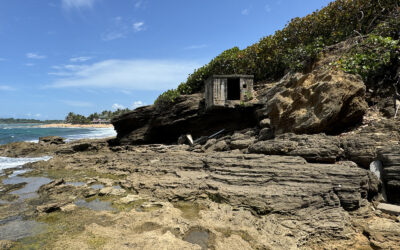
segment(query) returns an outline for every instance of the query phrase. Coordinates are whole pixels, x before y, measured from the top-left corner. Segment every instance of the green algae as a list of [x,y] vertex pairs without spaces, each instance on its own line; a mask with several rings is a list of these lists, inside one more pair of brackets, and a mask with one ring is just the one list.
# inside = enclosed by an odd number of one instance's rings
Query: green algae
[[[82,234],[86,226],[94,223],[103,226],[109,226],[113,224],[112,220],[107,215],[96,213],[88,209],[82,208],[78,208],[70,212],[66,212],[58,211],[40,216],[36,221],[44,223],[48,226],[46,232],[40,234],[32,237],[27,237],[17,241],[11,249],[53,249],[57,239],[66,238],[72,239],[77,236]],[[101,237],[93,237],[89,234],[87,241],[88,245],[92,246],[96,249],[101,248],[101,246],[105,244],[107,238]]]
[[178,209],[181,210],[182,213],[182,217],[186,219],[191,220],[199,219],[200,217],[200,211],[206,208],[204,205],[196,202],[185,202],[182,201],[174,203],[173,202],[173,206]]

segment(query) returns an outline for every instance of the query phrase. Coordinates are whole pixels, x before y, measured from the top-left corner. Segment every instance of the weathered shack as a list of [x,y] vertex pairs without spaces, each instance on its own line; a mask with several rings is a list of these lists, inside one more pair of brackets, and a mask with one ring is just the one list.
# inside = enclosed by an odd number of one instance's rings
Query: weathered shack
[[205,81],[205,97],[206,109],[210,109],[216,107],[233,107],[243,102],[248,101],[253,98],[253,87],[254,75],[213,75]]

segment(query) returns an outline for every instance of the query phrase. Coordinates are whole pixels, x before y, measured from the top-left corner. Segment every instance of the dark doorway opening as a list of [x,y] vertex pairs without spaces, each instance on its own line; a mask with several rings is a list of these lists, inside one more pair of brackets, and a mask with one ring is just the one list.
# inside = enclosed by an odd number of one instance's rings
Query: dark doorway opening
[[240,100],[240,78],[228,78],[227,83],[227,100]]

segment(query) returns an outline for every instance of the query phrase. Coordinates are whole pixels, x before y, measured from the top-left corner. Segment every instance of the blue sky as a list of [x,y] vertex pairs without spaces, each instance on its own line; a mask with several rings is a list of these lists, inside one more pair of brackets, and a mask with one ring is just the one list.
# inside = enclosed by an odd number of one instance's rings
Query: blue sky
[[63,119],[69,111],[86,115],[95,112],[125,107],[131,108],[152,103],[159,94],[168,89],[174,88],[197,68],[208,62],[224,50],[237,46],[242,49],[281,28],[292,18],[304,16],[328,4],[328,0],[145,0],[0,0],[0,117],[51,119]]

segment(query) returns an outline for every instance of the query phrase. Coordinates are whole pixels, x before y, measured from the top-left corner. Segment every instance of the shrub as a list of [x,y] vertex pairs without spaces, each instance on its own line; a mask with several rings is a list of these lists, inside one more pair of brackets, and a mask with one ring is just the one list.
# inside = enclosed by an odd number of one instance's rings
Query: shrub
[[159,107],[163,107],[165,105],[169,103],[173,103],[175,100],[175,99],[179,97],[180,95],[179,91],[175,89],[170,89],[172,90],[168,90],[161,94],[156,100],[154,104]]
[[359,74],[367,84],[371,84],[376,78],[384,76],[388,70],[387,69],[398,62],[400,54],[399,40],[394,40],[390,37],[384,37],[371,34],[356,47],[343,56],[343,57],[334,64],[347,73]]
[[[381,0],[377,1],[365,0],[336,0],[324,8],[302,18],[294,18],[281,30],[276,31],[275,34],[263,38],[258,42],[242,50],[236,47],[223,52],[209,63],[190,74],[186,82],[178,86],[175,94],[191,94],[202,90],[204,81],[213,74],[254,74],[255,81],[266,80],[275,80],[281,78],[287,70],[296,71],[302,71],[310,67],[318,56],[322,48],[339,42],[356,35],[364,35],[373,32],[381,36],[398,36],[399,22],[398,14],[399,10],[399,0]],[[364,61],[363,57],[355,60]],[[167,98],[164,100],[172,100],[175,98]]]

